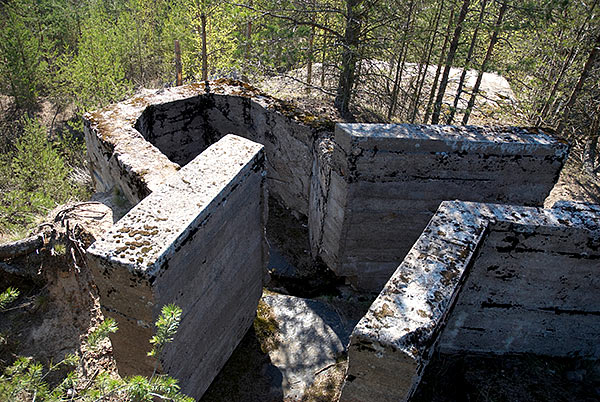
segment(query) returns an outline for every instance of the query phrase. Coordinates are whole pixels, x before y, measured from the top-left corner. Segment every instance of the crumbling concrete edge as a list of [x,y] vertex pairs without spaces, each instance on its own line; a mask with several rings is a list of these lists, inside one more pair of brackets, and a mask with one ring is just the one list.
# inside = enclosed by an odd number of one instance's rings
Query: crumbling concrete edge
[[85,137],[94,187],[100,192],[110,191],[115,187],[134,205],[166,182],[167,178],[180,169],[179,165],[171,161],[157,148],[144,138],[136,128],[136,123],[147,107],[156,104],[168,103],[204,95],[228,95],[248,98],[267,110],[277,111],[294,123],[310,127],[317,138],[321,132],[333,131],[333,123],[293,107],[287,103],[267,95],[245,83],[226,79],[219,79],[205,84],[195,84],[156,90],[143,89],[134,97],[93,112],[87,113],[83,116]]
[[456,201],[444,201],[421,236],[365,315],[354,329],[348,349],[350,366],[340,401],[358,401],[367,399],[380,401],[407,400],[415,390],[434,349],[438,334],[441,329],[464,281],[464,275],[489,225],[500,222],[521,225],[560,227],[578,227],[597,232],[600,225],[600,206],[595,205],[560,202],[556,204],[556,208],[548,209]]

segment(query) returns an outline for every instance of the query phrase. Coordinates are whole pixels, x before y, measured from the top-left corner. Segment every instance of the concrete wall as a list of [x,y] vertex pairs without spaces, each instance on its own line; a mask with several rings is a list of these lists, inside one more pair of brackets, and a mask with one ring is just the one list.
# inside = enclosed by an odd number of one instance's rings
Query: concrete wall
[[415,242],[442,201],[455,199],[521,205],[541,205],[553,186],[567,155],[567,146],[540,132],[529,132],[523,129],[507,127],[500,128],[435,126],[349,124],[337,124],[334,138],[321,141],[313,168],[314,181],[310,212],[311,247],[338,275],[347,277],[356,287],[368,290],[380,290]]
[[463,351],[500,354],[507,353],[534,353],[542,355],[600,357],[600,318],[600,231],[593,232],[579,228],[527,226],[502,223],[490,226],[489,231],[474,262],[441,338],[439,348],[442,353],[457,353]]
[[110,337],[120,375],[151,374],[154,362],[146,356],[154,323],[163,305],[174,303],[183,309],[183,318],[174,342],[167,347],[160,363],[163,371],[181,380],[182,391],[196,398],[201,396],[225,363],[253,321],[258,301],[262,291],[262,277],[267,257],[264,230],[266,215],[264,150],[261,145],[233,135],[228,135],[207,149],[138,204],[103,237],[88,249],[88,260],[99,290],[104,315],[115,318],[120,330]]
[[600,217],[600,206],[569,206],[548,210],[534,208],[453,201],[442,203],[424,231],[353,332],[348,350],[349,366],[340,401],[406,401],[416,388],[429,358],[439,344],[441,351],[514,352],[532,352],[562,356],[578,354],[595,357],[600,356],[596,340],[600,335],[599,305],[600,283],[597,279]]
[[190,161],[210,145],[229,133],[241,136],[264,145],[267,158],[268,184],[271,194],[287,207],[308,217],[313,142],[320,135],[327,132],[327,128],[314,118],[288,108],[275,99],[248,91],[245,87],[211,82],[210,93],[205,93],[203,86],[193,85],[143,93],[139,96],[85,116],[85,133],[92,173],[96,187],[99,191],[105,191],[116,184],[134,205],[146,196],[176,170]]
[[233,133],[264,145],[267,156],[268,185],[271,193],[288,207],[308,216],[308,201],[312,162],[312,152],[313,132],[310,127],[295,122],[280,113],[267,109],[249,97],[213,94],[204,94],[172,102],[154,104],[145,109],[135,126],[144,137],[163,152],[170,160],[183,166],[210,145],[226,134]]

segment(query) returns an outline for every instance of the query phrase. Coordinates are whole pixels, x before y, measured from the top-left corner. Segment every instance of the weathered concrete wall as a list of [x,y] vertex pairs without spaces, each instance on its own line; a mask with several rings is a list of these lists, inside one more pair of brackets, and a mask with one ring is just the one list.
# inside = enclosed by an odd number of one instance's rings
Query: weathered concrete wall
[[337,124],[334,138],[321,141],[313,168],[314,181],[310,212],[311,247],[338,275],[348,277],[355,286],[369,290],[379,290],[402,260],[442,201],[455,199],[521,205],[541,205],[554,185],[567,154],[567,146],[540,132],[508,127],[501,128],[362,124]]
[[163,371],[181,380],[182,391],[196,398],[200,397],[227,360],[252,323],[262,288],[262,277],[267,258],[264,231],[266,215],[264,150],[261,145],[233,135],[228,135],[210,147],[156,189],[113,226],[112,230],[88,249],[88,258],[99,292],[104,313],[118,322],[119,330],[111,339],[119,371],[123,375],[151,373],[154,362],[146,356],[154,322],[164,305],[174,303],[183,309],[182,321],[174,342],[167,347],[160,363]]
[[554,356],[581,356],[595,358],[600,357],[600,291],[600,231],[593,232],[579,228],[527,226],[508,223],[490,225],[489,231],[472,266],[439,342],[439,350],[443,353],[456,353],[464,351],[499,354],[508,353],[531,353]]
[[288,208],[308,216],[309,195],[312,164],[312,149],[314,140],[328,129],[324,123],[300,112],[286,109],[286,105],[270,97],[252,92],[246,87],[210,82],[210,92],[206,93],[204,85],[193,85],[143,93],[137,97],[85,116],[86,138],[95,185],[98,190],[105,191],[112,185],[117,184],[133,204],[144,198],[170,174],[193,159],[207,147],[229,133],[241,136],[264,145],[267,158],[268,184],[271,194]]
[[[576,353],[598,357],[600,351],[594,343],[600,334],[600,324],[598,308],[599,281],[589,276],[598,269],[600,206],[564,206],[560,209],[542,210],[537,208],[519,207],[454,201],[442,203],[422,234],[353,332],[349,347],[349,366],[341,401],[406,401],[415,389],[431,354],[439,343],[442,350],[466,350],[506,352],[530,351],[564,356]],[[506,305],[494,311],[492,306],[482,305],[489,301],[500,305],[508,300],[515,306],[526,306],[525,316],[516,317]],[[553,251],[542,259],[530,258],[518,259],[524,252],[539,257],[544,249]],[[533,283],[536,274],[548,276],[543,284]],[[519,267],[504,264],[513,256]],[[501,280],[509,272],[514,282]],[[483,312],[496,313],[497,321],[490,315],[484,317]],[[459,294],[462,301],[451,309]],[[482,275],[492,277],[479,284]],[[468,274],[472,265],[474,270],[473,278]],[[548,340],[543,340],[543,334],[547,331]],[[477,259],[479,246],[483,250]],[[502,258],[502,265],[496,264]]]

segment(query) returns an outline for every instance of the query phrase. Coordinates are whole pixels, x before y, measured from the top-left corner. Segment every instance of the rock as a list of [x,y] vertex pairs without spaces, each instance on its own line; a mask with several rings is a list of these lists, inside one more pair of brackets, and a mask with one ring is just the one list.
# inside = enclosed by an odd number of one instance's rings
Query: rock
[[305,391],[313,382],[317,374],[335,364],[337,360],[345,351],[351,329],[345,327],[339,315],[323,302],[283,295],[269,295],[263,297],[263,301],[270,307],[275,318],[279,325],[279,335],[280,342],[277,348],[269,352],[270,360],[282,373],[282,387],[285,400],[299,400],[303,395]]

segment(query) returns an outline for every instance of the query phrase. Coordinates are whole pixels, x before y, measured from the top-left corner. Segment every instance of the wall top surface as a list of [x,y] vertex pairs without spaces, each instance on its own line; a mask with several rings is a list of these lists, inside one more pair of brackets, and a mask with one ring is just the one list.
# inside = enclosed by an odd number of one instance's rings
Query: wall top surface
[[525,231],[532,226],[580,228],[598,233],[600,241],[600,206],[576,204],[560,204],[554,209],[546,209],[456,201],[447,201],[442,204],[419,239],[355,329],[353,335],[379,346],[400,350],[418,360],[423,357],[430,344],[436,328],[450,305],[461,276],[471,259],[489,224],[500,224],[521,225]]
[[482,148],[499,148],[501,152],[532,152],[565,157],[569,146],[552,137],[541,130],[517,127],[491,126],[458,126],[436,125],[386,124],[338,123],[335,130],[336,140],[347,151],[354,145],[381,143],[384,147],[391,141],[405,143],[409,146],[414,144],[417,149],[421,143],[437,143],[442,142],[451,147],[463,150]]
[[200,226],[202,221],[221,202],[226,203],[226,192],[236,186],[235,182],[255,168],[254,163],[261,163],[263,146],[238,136],[228,135],[207,149],[173,176],[164,184],[134,207],[131,211],[120,220],[99,240],[94,243],[88,250],[90,254],[126,265],[132,271],[136,271],[149,277],[154,276],[164,263],[194,227]]

